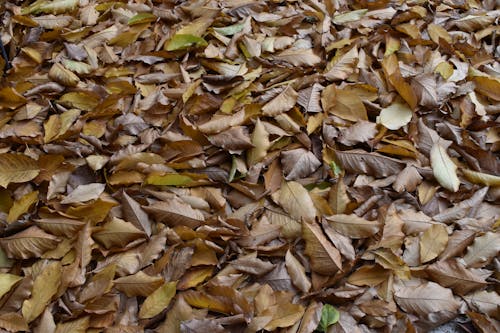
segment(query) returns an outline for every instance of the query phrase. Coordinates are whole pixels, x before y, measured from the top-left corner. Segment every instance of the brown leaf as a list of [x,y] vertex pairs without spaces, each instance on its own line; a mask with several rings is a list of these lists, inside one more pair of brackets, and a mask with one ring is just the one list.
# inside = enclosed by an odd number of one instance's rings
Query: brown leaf
[[322,91],[321,100],[323,110],[341,118],[344,119],[355,122],[361,120],[368,120],[367,113],[361,99],[357,95],[357,94],[351,91],[338,89],[334,84],[328,86]]
[[379,178],[397,174],[402,171],[405,166],[404,163],[399,160],[376,153],[369,153],[359,149],[355,149],[347,151],[342,151],[336,150],[335,154],[343,167],[347,171],[356,174],[365,174],[372,175]]
[[372,236],[378,232],[381,226],[376,222],[366,220],[357,216],[353,214],[349,215],[343,214],[338,214],[326,217],[325,217],[330,226],[336,231],[341,234],[345,236],[357,239],[362,238],[366,238]]
[[204,219],[203,214],[198,210],[194,209],[189,205],[176,198],[166,201],[160,201],[148,206],[143,206],[143,208],[146,212],[150,213],[160,222],[166,223],[170,226],[183,225],[193,228],[198,227]]
[[15,258],[26,259],[40,257],[45,252],[56,247],[59,240],[58,238],[45,232],[36,226],[33,226],[11,236],[0,239],[0,244],[10,258]]
[[291,217],[298,221],[313,222],[316,216],[316,210],[309,194],[305,188],[297,182],[291,181],[287,182],[283,180],[281,189],[271,195],[274,201],[282,206],[285,211],[291,215]]
[[458,301],[454,299],[453,295],[450,289],[445,288],[433,282],[428,282],[415,286],[403,286],[405,285],[396,286],[394,296],[396,302],[405,312],[421,316],[425,316],[430,313],[442,311],[446,311],[453,312],[457,311],[460,305]]
[[447,244],[448,240],[448,234],[446,229],[443,225],[437,224],[433,224],[432,226],[425,230],[420,239],[420,262],[425,263],[434,259],[440,255],[445,248]]
[[288,250],[285,256],[285,265],[294,285],[300,290],[305,293],[309,291],[311,287],[311,283],[306,275],[305,270],[301,263],[294,257],[292,253]]
[[434,281],[445,287],[451,288],[457,293],[461,295],[465,295],[472,291],[483,287],[487,285],[487,283],[482,276],[478,275],[472,271],[468,269],[457,260],[439,261],[427,267],[426,271]]
[[476,237],[472,245],[467,248],[467,252],[465,256],[464,255],[464,260],[468,267],[482,267],[492,260],[497,255],[500,250],[500,233],[496,232],[488,232],[481,236]]
[[289,85],[282,92],[267,103],[262,107],[262,111],[264,115],[269,116],[276,116],[283,113],[288,111],[293,108],[297,101],[298,95],[296,91]]
[[309,256],[312,270],[320,274],[327,275],[332,275],[339,270],[342,269],[342,260],[339,252],[327,239],[323,233],[320,226],[315,223],[302,222],[302,235],[306,243],[305,253]]
[[321,165],[321,163],[312,152],[301,148],[292,150],[281,152],[281,161],[283,168],[283,170],[286,176],[286,180],[295,180],[309,176],[312,173]]

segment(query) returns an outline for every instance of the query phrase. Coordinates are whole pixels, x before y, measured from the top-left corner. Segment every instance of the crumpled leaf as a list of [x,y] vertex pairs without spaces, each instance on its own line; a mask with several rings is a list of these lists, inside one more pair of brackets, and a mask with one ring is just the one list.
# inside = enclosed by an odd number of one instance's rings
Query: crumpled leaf
[[465,295],[474,290],[479,289],[487,285],[487,282],[485,281],[483,276],[479,275],[473,271],[468,269],[456,259],[453,259],[445,261],[439,261],[427,267],[426,271],[434,281],[445,287],[451,288],[457,293],[461,295]]

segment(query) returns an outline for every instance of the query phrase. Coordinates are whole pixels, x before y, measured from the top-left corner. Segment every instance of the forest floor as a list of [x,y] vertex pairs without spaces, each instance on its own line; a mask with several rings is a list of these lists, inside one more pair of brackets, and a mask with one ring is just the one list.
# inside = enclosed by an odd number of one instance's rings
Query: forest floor
[[0,2],[1,69],[5,69],[0,85],[0,330],[14,332],[248,332],[327,333],[426,332],[449,322],[434,332],[499,332],[500,170],[500,63],[500,9],[494,0],[395,1],[383,0],[197,0],[193,1],[17,0]]

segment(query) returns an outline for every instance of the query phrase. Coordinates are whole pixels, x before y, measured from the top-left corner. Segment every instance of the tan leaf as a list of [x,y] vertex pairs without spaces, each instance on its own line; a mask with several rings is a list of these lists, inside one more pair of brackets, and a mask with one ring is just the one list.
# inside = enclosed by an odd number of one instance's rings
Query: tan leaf
[[29,181],[33,179],[39,174],[40,170],[36,161],[31,158],[27,156],[22,154],[8,153],[0,154],[0,186],[5,187],[5,188],[11,183],[18,183],[25,182]]
[[474,293],[469,294],[463,297],[465,301],[469,304],[470,307],[476,311],[498,318],[498,306],[500,303],[500,296],[496,291],[491,291],[481,290],[483,291],[478,291]]
[[433,282],[428,282],[417,286],[403,286],[405,285],[395,286],[394,298],[396,302],[405,312],[417,315],[422,317],[434,312],[445,311],[456,312],[461,304],[453,297],[451,290],[443,287]]
[[380,123],[390,130],[397,130],[402,127],[408,124],[412,118],[413,113],[406,103],[395,102],[387,107],[382,109],[379,116],[377,118],[377,122]]
[[16,275],[5,273],[0,273],[0,298],[4,296],[5,294],[11,290],[11,288],[15,286],[18,282],[22,280],[22,277]]
[[383,69],[386,77],[391,84],[405,101],[407,102],[411,109],[415,109],[418,103],[415,93],[410,85],[404,79],[401,74],[397,56],[393,53],[383,59],[382,64]]
[[194,229],[203,223],[204,217],[200,210],[194,209],[189,205],[179,199],[175,198],[167,201],[160,201],[148,206],[143,206],[143,209],[147,212],[152,214],[159,221],[167,224],[172,227],[179,225],[184,225]]
[[288,111],[293,108],[297,101],[298,95],[296,91],[289,84],[282,92],[267,103],[262,107],[262,111],[264,115],[269,116],[276,116],[283,113]]
[[446,246],[448,241],[448,234],[445,226],[440,224],[433,224],[432,226],[425,230],[420,239],[420,262],[425,263],[434,259],[442,253]]
[[323,304],[315,301],[312,301],[308,306],[305,311],[303,316],[299,327],[296,333],[312,333],[318,326],[321,319]]
[[285,256],[285,265],[294,285],[300,290],[305,293],[309,291],[311,287],[311,283],[305,273],[305,270],[301,263],[294,257],[292,253],[288,250]]
[[358,143],[366,142],[374,138],[377,133],[376,124],[368,121],[361,120],[349,127],[343,128],[340,131],[339,141],[343,144],[348,146],[352,146]]
[[52,218],[48,217],[35,220],[36,224],[42,229],[54,235],[58,236],[73,237],[85,224],[85,222],[63,217],[56,217]]
[[287,182],[283,180],[280,190],[272,194],[272,197],[274,201],[282,206],[285,211],[291,215],[291,217],[298,221],[313,222],[316,216],[316,210],[313,202],[307,190],[299,183],[292,181]]
[[318,224],[314,223],[302,222],[302,236],[306,243],[305,253],[309,256],[312,270],[320,274],[327,275],[332,275],[339,270],[342,269],[342,261],[340,253],[326,237]]
[[148,237],[151,235],[151,228],[152,230],[151,222],[147,214],[141,207],[139,203],[131,197],[124,191],[122,193],[122,208],[125,219],[144,231]]
[[124,293],[129,297],[140,296],[148,296],[161,286],[164,282],[163,278],[158,276],[151,276],[146,274],[142,271],[140,271],[135,274],[119,278],[113,281],[116,289]]
[[321,100],[323,110],[341,118],[344,119],[355,122],[361,120],[368,120],[366,109],[362,101],[355,92],[336,88],[334,84],[328,86],[322,91]]
[[18,200],[15,201],[9,211],[7,218],[7,222],[10,223],[15,222],[21,215],[25,214],[29,210],[32,205],[38,202],[38,197],[39,191],[34,191],[24,195]]
[[145,299],[140,309],[139,314],[139,318],[143,319],[147,318],[151,318],[155,316],[165,309],[169,304],[171,300],[176,294],[176,288],[177,282],[167,282],[162,286],[157,289]]
[[6,329],[6,330],[11,332],[28,331],[30,330],[28,324],[21,314],[12,312],[10,313],[4,313],[0,315],[0,327]]
[[465,295],[474,290],[479,289],[487,285],[487,283],[483,277],[469,270],[456,259],[452,259],[450,260],[437,262],[427,267],[426,272],[430,275],[431,279],[438,283],[442,286],[450,288],[455,292],[461,295]]
[[43,269],[35,279],[34,282],[31,297],[23,302],[22,313],[28,323],[37,318],[44,310],[58,290],[60,284],[60,280],[62,272],[62,267],[61,262],[57,261],[48,262]]
[[274,315],[272,321],[265,326],[265,330],[272,331],[279,327],[288,327],[293,325],[302,318],[305,310],[302,305],[298,304],[285,303],[285,304],[276,305],[273,307],[277,307],[277,310]]
[[55,248],[59,240],[58,238],[45,232],[36,226],[33,226],[11,236],[0,239],[0,244],[10,258],[26,259],[38,257],[48,250]]
[[359,55],[358,48],[355,46],[350,49],[350,50],[339,56],[336,55],[333,59],[331,65],[329,64],[327,67],[327,71],[323,74],[326,79],[331,81],[338,80],[344,80],[348,78],[354,71],[357,64],[359,60]]
[[405,166],[405,164],[400,160],[392,158],[376,153],[369,153],[363,150],[356,149],[344,151],[336,150],[335,155],[345,170],[351,173],[372,175],[378,178],[386,177],[388,176],[397,174],[402,171]]
[[89,328],[90,322],[90,316],[86,316],[72,321],[62,322],[58,323],[56,329],[54,333],[86,333],[88,328]]
[[257,119],[254,130],[251,136],[251,142],[253,146],[247,153],[247,161],[249,165],[253,165],[262,160],[267,154],[267,152],[271,146],[269,139],[269,134],[266,130],[260,119]]
[[104,245],[105,249],[109,249],[113,247],[124,247],[131,242],[140,238],[145,237],[144,232],[138,229],[131,223],[115,217],[92,234],[92,237],[98,242]]
[[59,63],[55,63],[51,68],[48,74],[50,79],[65,86],[74,87],[80,82],[80,81],[79,77]]
[[482,267],[487,264],[495,257],[496,257],[500,250],[500,232],[488,232],[481,236],[476,237],[472,245],[467,248],[467,252],[463,259],[468,267]]
[[366,238],[372,236],[378,232],[380,228],[380,224],[374,221],[369,221],[359,217],[353,214],[348,215],[344,214],[338,214],[334,215],[325,217],[331,227],[336,231],[342,235],[357,239],[362,238]]
[[367,286],[374,287],[380,284],[388,279],[391,272],[377,265],[365,265],[358,269],[348,277],[347,281],[352,284],[358,286]]
[[92,183],[90,184],[78,185],[72,192],[61,201],[62,204],[67,204],[84,202],[96,199],[103,193],[106,185],[101,183]]
[[311,174],[321,166],[321,163],[315,155],[311,152],[305,149],[300,148],[298,149],[289,150],[281,153],[281,161],[283,168],[283,170],[286,176],[286,180],[295,180],[309,176]]
[[433,145],[430,153],[430,157],[433,173],[437,181],[445,188],[453,192],[458,191],[460,185],[460,181],[456,173],[457,167],[453,162],[447,153],[445,148],[439,143]]
[[273,57],[275,60],[287,62],[295,66],[312,66],[316,65],[321,62],[321,58],[311,49],[294,49],[290,48],[290,49],[285,50],[278,54]]

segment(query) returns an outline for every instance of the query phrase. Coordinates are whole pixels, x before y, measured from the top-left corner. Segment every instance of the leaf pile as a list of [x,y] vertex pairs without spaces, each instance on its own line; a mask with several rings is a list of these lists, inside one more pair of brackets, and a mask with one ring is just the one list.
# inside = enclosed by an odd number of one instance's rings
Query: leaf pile
[[425,332],[460,315],[469,317],[468,330],[499,332],[499,164],[500,64],[499,11],[494,0],[436,1],[295,0],[285,1],[155,1],[40,0],[1,2],[1,38],[12,66],[0,81],[0,329],[12,332],[273,332]]

